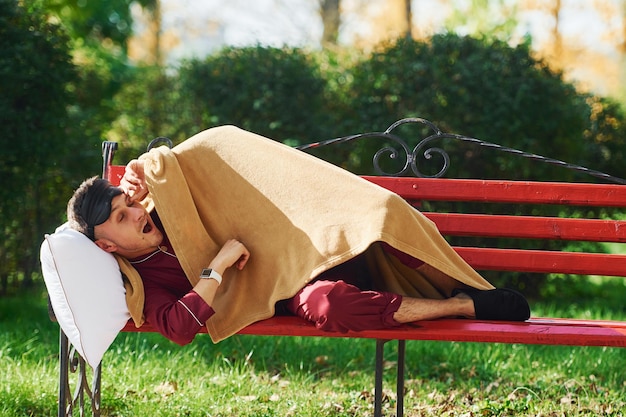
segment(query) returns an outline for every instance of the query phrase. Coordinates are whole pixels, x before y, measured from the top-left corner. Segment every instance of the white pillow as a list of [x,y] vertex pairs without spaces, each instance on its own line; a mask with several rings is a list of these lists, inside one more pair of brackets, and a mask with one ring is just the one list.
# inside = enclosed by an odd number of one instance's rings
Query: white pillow
[[125,298],[125,291],[119,266],[113,255],[102,250],[83,234],[65,226],[60,227],[51,235],[47,235],[41,246],[40,256],[43,274],[54,313],[61,328],[77,351],[94,370],[101,361],[103,355],[130,317]]

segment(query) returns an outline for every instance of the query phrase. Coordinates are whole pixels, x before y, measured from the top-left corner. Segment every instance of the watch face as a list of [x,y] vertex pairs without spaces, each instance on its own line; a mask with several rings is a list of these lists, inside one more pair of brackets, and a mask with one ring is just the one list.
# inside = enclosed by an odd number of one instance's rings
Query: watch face
[[216,280],[218,284],[221,284],[222,280],[222,275],[210,268],[205,268],[200,275],[201,280],[202,279],[212,279]]

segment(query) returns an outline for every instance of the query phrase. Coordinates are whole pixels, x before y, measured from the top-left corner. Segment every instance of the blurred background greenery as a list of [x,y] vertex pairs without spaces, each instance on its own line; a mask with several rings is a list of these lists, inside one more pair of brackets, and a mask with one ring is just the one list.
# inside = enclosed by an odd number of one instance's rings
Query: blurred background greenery
[[[0,189],[0,294],[14,294],[30,288],[43,289],[38,258],[42,238],[65,220],[65,204],[82,179],[100,173],[102,139],[121,143],[115,162],[122,164],[139,155],[152,138],[165,135],[177,143],[203,129],[230,123],[293,146],[368,131],[381,131],[402,117],[424,117],[443,129],[585,166],[619,176],[623,170],[626,122],[618,88],[613,88],[609,96],[584,87],[565,72],[565,45],[555,24],[552,53],[539,53],[532,35],[516,36],[513,29],[520,24],[516,10],[506,1],[443,1],[451,11],[444,25],[429,32],[412,26],[411,7],[432,7],[433,1],[392,1],[380,3],[403,13],[378,15],[378,22],[397,22],[395,32],[378,26],[368,44],[361,35],[347,42],[341,33],[346,1],[318,0],[313,17],[323,30],[317,42],[304,45],[224,44],[173,62],[167,57],[167,32],[163,27],[163,8],[160,0],[0,0],[0,176],[4,184]],[[444,144],[453,161],[448,177],[595,181],[571,172],[457,143]],[[363,175],[372,172],[371,157],[381,145],[374,139],[315,151],[315,154]],[[551,282],[568,277],[513,277],[518,286],[539,296],[555,291]],[[402,129],[401,134],[412,147],[423,137],[423,129]],[[141,16],[147,27],[139,33],[136,25]],[[611,213],[586,211],[584,215],[603,216]],[[548,9],[547,13],[558,20],[559,10]],[[142,41],[144,54],[133,52]],[[607,8],[616,1],[597,2]]]

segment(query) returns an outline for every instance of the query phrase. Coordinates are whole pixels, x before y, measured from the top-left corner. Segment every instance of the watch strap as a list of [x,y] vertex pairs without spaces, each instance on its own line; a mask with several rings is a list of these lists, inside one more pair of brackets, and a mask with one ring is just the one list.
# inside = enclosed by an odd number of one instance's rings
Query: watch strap
[[213,269],[209,268],[205,268],[200,275],[201,280],[202,279],[212,279],[216,280],[220,285],[222,281],[222,276],[218,272]]

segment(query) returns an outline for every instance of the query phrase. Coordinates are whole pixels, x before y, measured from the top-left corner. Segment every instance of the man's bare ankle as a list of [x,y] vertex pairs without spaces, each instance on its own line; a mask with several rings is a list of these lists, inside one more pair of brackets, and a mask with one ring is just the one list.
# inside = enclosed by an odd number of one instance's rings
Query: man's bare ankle
[[474,303],[472,299],[468,295],[463,293],[460,293],[452,298],[459,303],[459,316],[466,318],[476,318],[475,312]]

